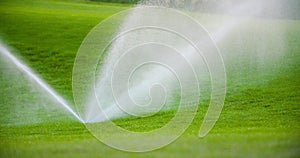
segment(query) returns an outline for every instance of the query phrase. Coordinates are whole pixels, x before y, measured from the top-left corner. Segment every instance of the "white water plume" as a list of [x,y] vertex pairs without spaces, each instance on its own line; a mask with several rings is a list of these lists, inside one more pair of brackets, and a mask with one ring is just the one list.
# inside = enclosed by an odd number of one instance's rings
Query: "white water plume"
[[[78,121],[83,122],[83,121],[75,112],[67,102],[58,94],[44,81],[27,66],[23,62],[17,58],[0,42],[0,48],[1,64],[3,68],[2,77],[4,80],[2,84],[13,84],[11,85],[7,85],[9,88],[1,90],[3,91],[2,97],[5,97],[4,95],[8,95],[7,97],[12,97],[10,95],[14,95],[11,99],[15,101],[8,100],[7,102],[3,102],[2,108],[9,105],[12,106],[8,109],[14,109],[15,114],[10,115],[17,118],[6,118],[10,124],[15,123],[9,120],[18,120],[20,124],[32,123],[36,123],[36,120],[47,117],[45,121],[58,118],[50,118],[53,117],[59,117],[56,115],[73,115]],[[23,101],[27,98],[22,98],[23,94],[17,93],[21,89],[26,90],[22,92],[28,94],[27,97],[29,100],[31,97],[31,102]],[[34,110],[39,110],[36,115],[41,115],[36,118],[29,118],[35,116]],[[15,94],[4,94],[14,90]],[[30,122],[26,122],[25,119],[34,119]],[[11,82],[16,79],[18,83]],[[59,112],[61,111],[67,111],[67,113]],[[15,105],[10,105],[13,101]],[[19,109],[16,107],[22,107],[23,107]],[[23,75],[19,74],[20,71]],[[20,111],[23,109],[25,111]],[[22,95],[21,97],[18,95]],[[19,102],[17,101],[19,98]]]
[[[148,104],[151,99],[151,86],[156,85],[165,85],[158,89],[169,93],[162,97],[167,100],[164,103],[164,109],[176,108],[176,95],[179,93],[180,85],[176,84],[176,76],[165,67],[155,65],[149,66],[141,71],[137,71],[131,72],[130,68],[135,62],[145,58],[153,58],[153,56],[158,56],[162,59],[166,59],[171,63],[177,63],[175,70],[179,68],[179,72],[189,77],[193,74],[185,72],[185,69],[180,70],[181,65],[177,58],[175,58],[162,51],[159,55],[154,52],[149,52],[148,57],[145,52],[139,55],[136,51],[142,52],[148,51],[144,49],[132,50],[137,53],[129,59],[125,59],[125,63],[121,72],[123,75],[132,73],[135,75],[129,77],[127,90],[123,89],[114,94],[111,79],[114,74],[116,64],[126,56],[128,50],[133,51],[131,50],[137,46],[147,43],[162,43],[173,48],[179,52],[183,59],[188,61],[196,71],[202,90],[206,91],[210,91],[209,73],[205,61],[201,56],[196,53],[197,51],[178,36],[164,30],[157,31],[150,28],[144,28],[124,35],[112,42],[107,50],[106,55],[102,60],[99,71],[96,73],[95,94],[90,94],[85,100],[87,101],[83,109],[78,110],[86,122],[101,122],[109,119],[122,117],[128,114],[137,116],[137,113],[147,116],[153,113],[153,110],[147,109],[131,108],[132,100],[137,104]],[[264,67],[271,67],[265,63],[272,61],[272,65],[279,59],[284,49],[284,40],[282,35],[283,31],[280,26],[273,26],[272,30],[267,29],[263,22],[259,23],[258,17],[265,17],[266,10],[270,12],[270,17],[275,9],[280,4],[273,0],[271,6],[268,2],[256,0],[244,0],[237,3],[232,2],[222,6],[211,6],[215,3],[199,3],[196,6],[196,1],[179,1],[144,0],[136,7],[153,6],[158,7],[175,8],[192,17],[206,27],[214,41],[221,47],[221,51],[229,71],[230,75],[234,74],[238,75],[241,73],[233,72],[230,68],[235,66],[236,63],[253,61],[253,64],[247,65],[248,69],[258,66],[257,62],[262,63],[261,68],[257,68],[263,70],[259,73],[255,72],[256,76],[266,72]],[[125,16],[118,31],[120,33],[129,28],[135,25],[140,26],[146,25],[148,21],[156,21],[158,26],[163,26],[168,23],[176,21],[178,17],[164,12],[153,12],[141,11],[137,9],[133,9],[129,14]],[[237,44],[241,47],[251,43],[252,47],[250,51],[246,47],[231,51],[236,44],[227,41],[237,42],[235,34],[237,30],[245,31],[238,36],[243,39]],[[189,30],[192,35],[194,30],[183,20],[179,22],[171,29],[178,28],[182,30]],[[207,43],[207,38],[198,37],[198,43]],[[249,33],[259,38],[261,42],[244,35],[249,35]],[[123,86],[120,78],[115,84],[119,84],[117,88]],[[117,100],[128,107],[119,107]],[[191,96],[196,95],[193,91],[194,89],[190,87],[190,91]],[[204,10],[209,13],[218,13],[216,14],[200,14]],[[273,60],[261,58],[269,55]],[[211,48],[201,48],[208,51]],[[160,94],[157,90],[153,92]],[[245,75],[252,75],[250,72]],[[255,27],[247,26],[249,24]]]

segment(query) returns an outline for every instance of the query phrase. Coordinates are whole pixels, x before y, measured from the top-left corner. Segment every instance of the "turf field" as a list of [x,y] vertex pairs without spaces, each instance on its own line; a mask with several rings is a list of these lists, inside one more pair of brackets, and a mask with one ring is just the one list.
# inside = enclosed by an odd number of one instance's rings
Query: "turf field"
[[[239,74],[239,76],[246,76],[246,82],[234,75],[228,74],[228,86],[225,104],[220,118],[211,132],[204,138],[198,138],[197,135],[206,107],[200,106],[196,117],[184,135],[168,146],[151,152],[143,153],[129,153],[116,150],[109,147],[100,142],[90,134],[83,124],[78,123],[73,119],[58,121],[47,121],[43,123],[23,125],[12,125],[5,122],[10,116],[4,114],[7,107],[13,105],[14,96],[27,92],[20,90],[14,94],[5,92],[9,87],[1,83],[8,82],[1,72],[0,85],[1,92],[0,107],[1,113],[0,118],[1,122],[0,131],[0,157],[130,157],[270,157],[300,157],[300,151],[300,68],[300,21],[285,19],[258,19],[265,23],[281,25],[285,30],[285,47],[284,52],[275,70],[271,69],[258,77],[265,77],[267,81],[262,80],[254,76],[257,72],[254,67],[249,68]],[[0,39],[15,49],[14,54],[23,60],[61,95],[71,101],[72,97],[72,70],[77,51],[83,39],[93,27],[106,18],[118,12],[133,6],[124,4],[92,2],[81,0],[0,0]],[[147,119],[124,118],[115,121],[119,126],[136,131],[145,131],[159,127],[168,121],[175,111],[166,111]],[[249,51],[255,46],[251,45],[233,50]],[[229,66],[227,68],[229,72],[237,70]],[[209,100],[205,99],[200,103],[207,104]],[[224,46],[224,51],[233,48]],[[229,41],[223,45],[232,45]]]

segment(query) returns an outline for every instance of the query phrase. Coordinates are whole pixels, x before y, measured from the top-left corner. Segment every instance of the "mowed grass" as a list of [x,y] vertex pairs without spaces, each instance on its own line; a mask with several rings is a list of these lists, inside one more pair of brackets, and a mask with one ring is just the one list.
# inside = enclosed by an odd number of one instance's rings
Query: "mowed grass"
[[[0,127],[0,157],[7,157],[131,157],[299,157],[300,153],[300,124],[299,120],[300,114],[299,104],[300,100],[300,92],[299,88],[300,82],[300,45],[300,22],[282,19],[278,20],[286,29],[286,48],[276,75],[272,75],[272,79],[262,84],[257,79],[257,84],[239,84],[229,80],[225,105],[219,120],[212,131],[204,138],[197,138],[198,131],[206,109],[200,106],[197,115],[189,128],[178,140],[166,147],[152,152],[142,153],[132,153],[122,152],[111,148],[101,143],[89,133],[85,126],[79,123],[68,121],[19,126],[8,126],[2,123]],[[72,100],[72,70],[77,50],[85,36],[93,27],[106,18],[131,6],[125,5],[87,2],[83,1],[35,1],[31,0],[19,1],[0,1],[0,38],[9,45],[16,49],[17,55],[22,59],[39,74],[55,89],[68,100]],[[115,121],[119,126],[136,131],[143,131],[161,126],[173,116],[174,111],[160,113],[147,119],[126,118]],[[1,93],[1,97],[5,97],[10,94]],[[1,106],[6,106],[7,102],[1,102]],[[207,104],[208,100],[204,100],[201,104]],[[249,69],[249,73],[254,70]],[[3,89],[1,83],[0,88]]]

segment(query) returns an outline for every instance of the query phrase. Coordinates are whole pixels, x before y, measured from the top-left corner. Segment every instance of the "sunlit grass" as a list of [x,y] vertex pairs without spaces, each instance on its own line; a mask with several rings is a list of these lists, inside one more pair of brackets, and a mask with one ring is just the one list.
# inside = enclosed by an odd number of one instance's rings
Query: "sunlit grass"
[[[285,50],[284,55],[276,72],[269,81],[262,84],[259,80],[252,80],[250,85],[233,82],[237,76],[229,76],[228,87],[224,109],[215,127],[207,137],[199,139],[197,135],[208,103],[208,98],[202,100],[193,123],[180,139],[171,145],[153,152],[142,154],[125,153],[112,149],[97,141],[82,124],[68,121],[33,125],[17,126],[8,126],[1,123],[0,132],[0,157],[105,157],[109,155],[115,157],[124,156],[149,157],[188,157],[186,156],[197,157],[203,156],[208,157],[299,157],[300,127],[300,112],[299,108],[300,98],[300,77],[300,53],[300,34],[299,21],[285,20],[280,20],[284,25],[286,32],[285,37],[287,46]],[[128,5],[111,4],[80,1],[23,1],[0,1],[0,35],[2,40],[14,48],[20,57],[38,73],[61,94],[72,101],[72,69],[77,50],[88,32],[101,21],[117,12],[128,8]],[[148,131],[163,126],[173,115],[175,111],[166,111],[146,119],[127,118],[116,120],[116,124],[129,130],[136,131]],[[8,102],[1,102],[1,106],[8,104],[9,100],[0,98]],[[255,74],[253,69],[249,69],[249,74]],[[3,93],[0,97],[9,97],[8,94]],[[0,84],[1,90],[7,88]],[[247,47],[239,51],[251,49]],[[4,77],[0,76],[0,83]],[[230,45],[230,41],[226,44]]]

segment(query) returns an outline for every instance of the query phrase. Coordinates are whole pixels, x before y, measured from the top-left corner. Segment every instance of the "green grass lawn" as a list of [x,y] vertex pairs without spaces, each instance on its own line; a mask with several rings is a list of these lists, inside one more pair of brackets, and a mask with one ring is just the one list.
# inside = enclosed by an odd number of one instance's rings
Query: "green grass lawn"
[[[237,71],[237,67],[228,66],[228,86],[225,104],[220,118],[211,132],[204,138],[197,138],[200,125],[203,118],[206,106],[200,106],[193,122],[183,136],[170,145],[152,152],[142,153],[129,153],[116,150],[109,147],[100,142],[90,134],[83,124],[78,123],[72,119],[60,121],[42,123],[31,125],[11,125],[1,122],[0,131],[0,157],[130,157],[235,157],[300,157],[300,110],[299,106],[300,100],[300,37],[300,21],[280,19],[259,19],[271,25],[278,24],[285,28],[285,50],[275,69],[270,65],[262,75],[257,75],[255,67],[248,68],[237,75],[233,75],[229,72]],[[51,0],[40,1],[36,0],[1,0],[0,5],[0,39],[15,49],[14,54],[23,60],[65,98],[70,101],[72,100],[72,69],[77,51],[82,41],[90,30],[101,21],[113,14],[132,6],[123,4],[87,2],[83,0]],[[120,126],[135,131],[143,131],[160,127],[173,116],[174,111],[166,111],[147,119],[125,118],[114,121]],[[7,78],[1,73],[0,80],[1,112],[5,112],[7,107],[13,105],[13,94],[7,92]],[[237,50],[228,46],[235,40],[229,40],[221,46],[221,51]],[[238,49],[238,51],[251,51],[253,44]],[[0,120],[7,120],[10,115],[0,114]],[[207,98],[202,101],[200,105],[206,105],[208,102]],[[26,93],[26,91],[19,90],[16,94]]]

